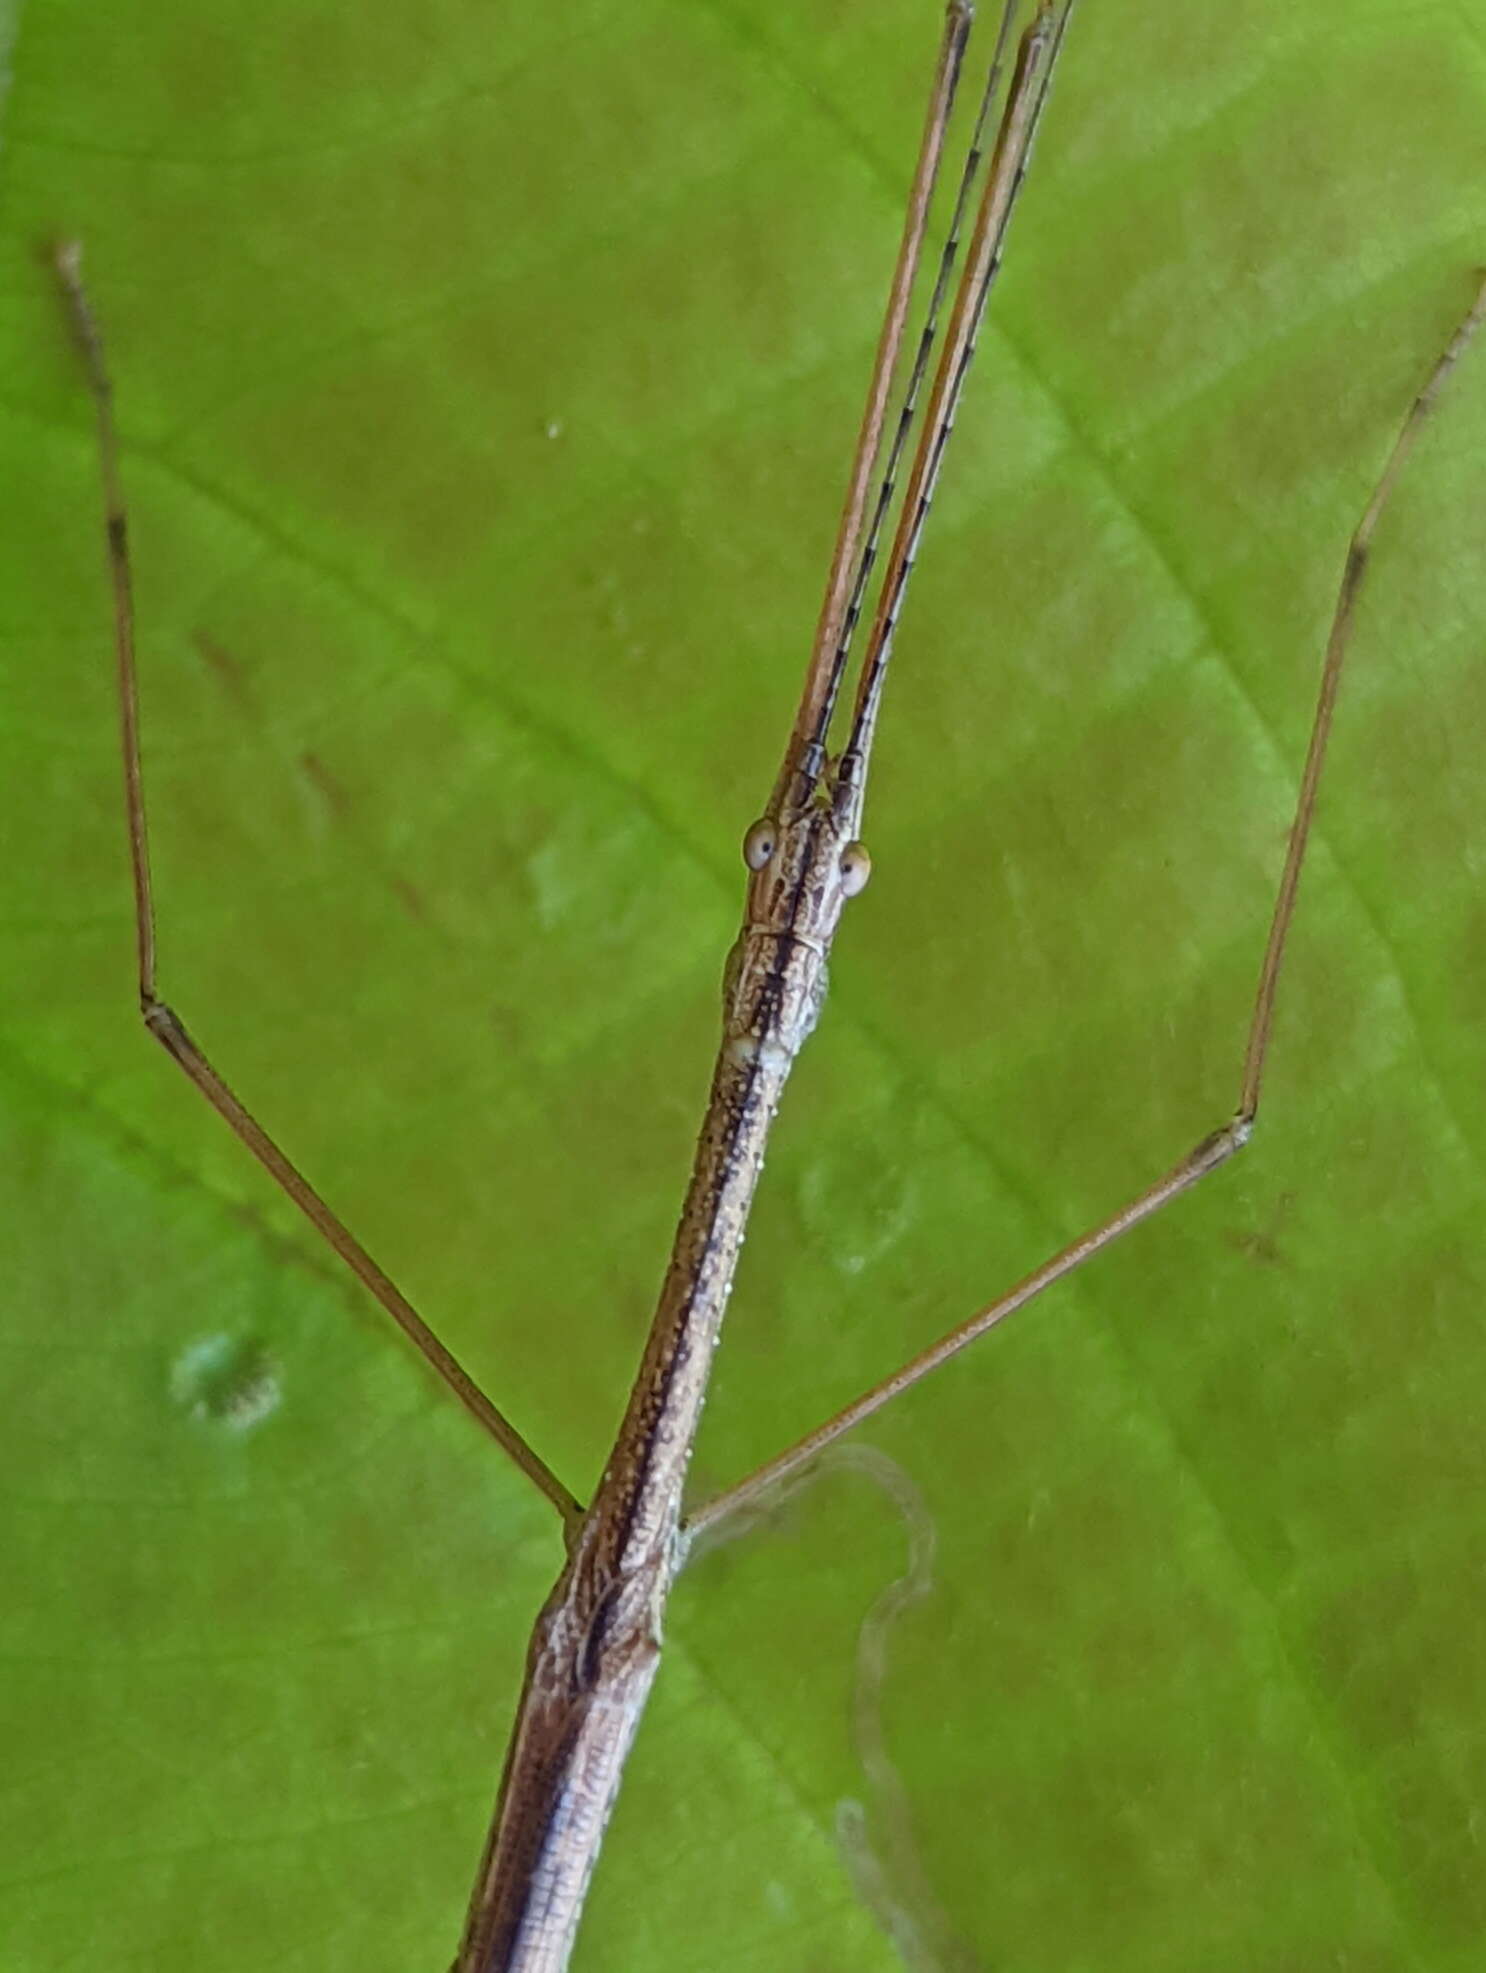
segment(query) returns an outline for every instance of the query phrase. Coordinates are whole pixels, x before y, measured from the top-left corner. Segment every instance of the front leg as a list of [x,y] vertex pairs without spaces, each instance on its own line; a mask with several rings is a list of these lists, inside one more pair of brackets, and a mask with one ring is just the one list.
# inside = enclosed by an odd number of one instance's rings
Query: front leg
[[1217,1169],[1249,1141],[1258,1115],[1281,971],[1289,937],[1357,601],[1365,580],[1372,537],[1405,461],[1449,377],[1486,315],[1486,281],[1411,405],[1349,544],[1323,661],[1318,698],[1244,1050],[1237,1111],[1155,1181],[1103,1221],[1078,1237],[1035,1271],[754,1472],[695,1511],[685,1523],[684,1535],[690,1539],[799,1470],[828,1446],[1040,1294]]

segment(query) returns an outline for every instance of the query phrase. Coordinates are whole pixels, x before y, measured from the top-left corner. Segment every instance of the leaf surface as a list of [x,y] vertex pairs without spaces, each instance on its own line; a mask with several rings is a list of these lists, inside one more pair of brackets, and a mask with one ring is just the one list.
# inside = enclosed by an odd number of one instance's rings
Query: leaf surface
[[[468,6],[31,2],[15,19],[4,127],[2,664],[7,1502],[5,1967],[389,1973],[446,1966],[494,1789],[529,1625],[560,1559],[552,1523],[137,1030],[89,409],[39,247],[75,233],[110,341],[131,511],[165,992],[238,1090],[570,1485],[592,1488],[644,1333],[701,1111],[742,874],[735,846],[771,784],[815,613],[937,30],[930,4]],[[1288,973],[1261,1131],[1241,1161],[872,1424],[869,1445],[692,1565],[671,1608],[667,1660],[602,1862],[575,1967],[1158,1973],[1440,1973],[1481,1963],[1486,1722],[1482,1707],[1483,889],[1486,363],[1478,351],[1421,447],[1378,542]],[[1342,552],[1394,430],[1486,259],[1486,6],[1153,2],[1079,14],[899,640],[868,819],[876,875],[838,942],[831,999],[782,1112],[694,1467],[699,1493],[729,1483],[1134,1193],[1227,1115]],[[883,1629],[868,1612],[931,1532],[935,1587]]]

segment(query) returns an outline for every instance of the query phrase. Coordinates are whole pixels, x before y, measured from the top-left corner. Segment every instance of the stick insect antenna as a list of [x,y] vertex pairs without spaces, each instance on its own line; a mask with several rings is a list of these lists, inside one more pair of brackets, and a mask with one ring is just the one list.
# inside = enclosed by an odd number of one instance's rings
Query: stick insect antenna
[[928,217],[973,16],[971,0],[950,0],[895,266],[823,600],[799,707],[768,809],[771,816],[799,810],[811,799],[824,767],[823,727],[836,691],[835,658],[848,608],[873,471],[880,451],[888,398],[901,346]]
[[980,200],[968,258],[960,280],[891,549],[856,696],[849,740],[837,763],[834,802],[839,828],[849,838],[858,833],[877,714],[897,623],[992,285],[999,270],[1013,212],[1023,183],[1074,0],[1057,7],[1045,0],[1020,40],[1005,113]]
[[956,192],[947,234],[942,248],[915,355],[881,477],[872,518],[858,559],[848,603],[840,626],[816,727],[810,739],[823,748],[871,574],[876,562],[881,533],[897,487],[897,477],[937,335],[942,306],[958,254],[966,211],[984,155],[986,130],[999,91],[1005,53],[1019,0],[1008,0],[1002,11],[988,73]]

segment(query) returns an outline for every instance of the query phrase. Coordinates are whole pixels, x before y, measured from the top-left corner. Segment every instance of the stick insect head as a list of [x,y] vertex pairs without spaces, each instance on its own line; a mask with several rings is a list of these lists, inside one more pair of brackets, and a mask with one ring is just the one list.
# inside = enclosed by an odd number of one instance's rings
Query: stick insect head
[[753,823],[743,839],[743,857],[750,874],[742,929],[729,959],[724,988],[726,1032],[740,1048],[762,1052],[779,1049],[792,1056],[812,1029],[825,994],[827,957],[846,901],[864,888],[870,874],[870,861],[863,845],[843,829],[840,814],[819,777],[805,772],[780,779],[770,811]]
[[[1040,0],[1017,48],[993,141],[989,138],[1018,0],[1004,0],[986,79],[914,355],[907,365],[891,438],[886,417],[971,18],[971,7],[952,0],[835,548],[798,712],[768,808],[745,837],[744,856],[752,873],[743,930],[728,970],[727,1029],[741,1047],[776,1047],[790,1028],[777,1009],[812,969],[819,977],[800,1004],[823,996],[825,957],[846,899],[865,886],[871,865],[859,840],[867,774],[894,636],[950,434],[1073,0]],[[833,761],[825,745],[841,697],[853,638],[895,503],[896,513],[849,714],[845,745]],[[910,463],[901,490],[898,476],[915,430]]]
[[854,832],[861,803],[835,800],[824,782],[801,777],[796,783],[806,788],[803,800],[785,800],[750,826],[743,840],[743,859],[750,872],[745,928],[812,939],[828,947],[845,901],[863,890],[870,874],[870,858]]

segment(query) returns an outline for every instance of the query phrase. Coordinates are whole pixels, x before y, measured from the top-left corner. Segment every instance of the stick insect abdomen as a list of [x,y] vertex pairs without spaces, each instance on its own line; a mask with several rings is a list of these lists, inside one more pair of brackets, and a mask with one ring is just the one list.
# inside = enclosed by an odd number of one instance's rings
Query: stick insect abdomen
[[769,1131],[792,1059],[774,1046],[739,1060],[725,1032],[694,1166],[647,1346],[613,1451],[594,1499],[573,1537],[568,1561],[536,1625],[495,1820],[477,1879],[455,1973],[559,1973],[566,1964],[588,1882],[660,1656],[664,1604],[680,1561],[679,1508],[692,1444]]
[[581,1528],[568,1563],[534,1628],[516,1725],[509,1747],[498,1807],[480,1866],[455,1973],[562,1973],[631,1745],[659,1663],[661,1612],[671,1569],[667,1548],[657,1547],[640,1568],[617,1573],[601,1554],[602,1526],[591,1513]]

